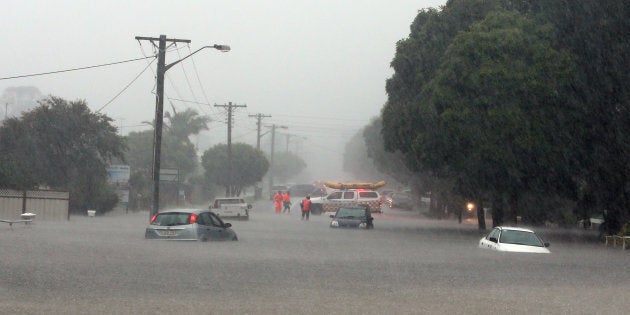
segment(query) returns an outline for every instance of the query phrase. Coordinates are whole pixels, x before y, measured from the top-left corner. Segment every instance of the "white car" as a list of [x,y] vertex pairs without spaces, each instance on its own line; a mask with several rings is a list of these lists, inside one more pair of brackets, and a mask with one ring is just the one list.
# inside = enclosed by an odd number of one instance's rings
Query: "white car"
[[248,220],[249,216],[249,210],[253,207],[244,200],[244,199],[236,197],[229,197],[227,198],[216,198],[209,208],[213,212],[218,216],[222,218],[232,218],[240,220]]
[[507,252],[547,253],[550,253],[549,248],[549,243],[544,242],[531,230],[523,228],[513,227],[495,227],[484,237],[479,240],[479,248]]

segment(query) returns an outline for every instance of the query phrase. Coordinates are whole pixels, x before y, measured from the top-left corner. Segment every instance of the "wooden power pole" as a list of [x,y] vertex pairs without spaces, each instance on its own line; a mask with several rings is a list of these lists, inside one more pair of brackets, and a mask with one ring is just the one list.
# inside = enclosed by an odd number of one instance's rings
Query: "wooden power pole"
[[232,122],[232,118],[233,108],[238,107],[245,107],[248,105],[236,105],[231,102],[225,105],[215,105],[215,107],[220,107],[227,108],[228,113],[227,122],[227,145],[228,167],[228,184],[226,188],[226,197],[232,197],[234,192],[233,190],[232,175],[232,161],[231,138]]

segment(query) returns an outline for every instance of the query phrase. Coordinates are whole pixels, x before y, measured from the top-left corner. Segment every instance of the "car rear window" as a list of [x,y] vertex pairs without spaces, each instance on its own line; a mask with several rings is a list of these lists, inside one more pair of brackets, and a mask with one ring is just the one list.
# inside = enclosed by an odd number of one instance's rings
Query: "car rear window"
[[189,221],[190,213],[159,213],[156,218],[152,225],[165,226],[185,225],[190,224]]
[[224,200],[219,200],[219,204],[238,204],[245,203],[243,199],[222,199]]
[[359,192],[359,197],[362,198],[378,198],[378,193],[373,191],[361,191],[363,192]]
[[351,217],[365,217],[365,209],[357,208],[342,208],[344,207],[338,209],[337,216],[338,218]]

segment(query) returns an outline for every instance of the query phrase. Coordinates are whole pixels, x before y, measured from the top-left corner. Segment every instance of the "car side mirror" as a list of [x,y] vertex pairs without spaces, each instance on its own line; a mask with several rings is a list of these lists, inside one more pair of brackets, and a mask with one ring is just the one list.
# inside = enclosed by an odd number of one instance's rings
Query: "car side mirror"
[[224,223],[224,228],[229,228],[233,225],[231,223]]
[[489,241],[496,243],[498,242],[498,239],[495,237],[491,237],[490,236]]
[[545,242],[544,245],[544,247],[549,247],[550,245],[550,243],[549,242]]

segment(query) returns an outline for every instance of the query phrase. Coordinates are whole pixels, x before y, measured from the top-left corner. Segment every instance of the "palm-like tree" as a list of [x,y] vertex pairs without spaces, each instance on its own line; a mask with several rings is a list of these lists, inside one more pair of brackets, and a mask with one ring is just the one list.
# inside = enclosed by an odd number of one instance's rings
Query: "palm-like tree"
[[212,120],[206,116],[200,116],[196,110],[188,108],[181,112],[177,112],[172,103],[171,104],[173,114],[166,112],[164,117],[168,119],[168,124],[165,125],[170,134],[181,141],[189,142],[189,136],[198,134],[203,130],[208,130],[208,123]]

